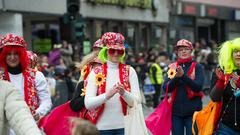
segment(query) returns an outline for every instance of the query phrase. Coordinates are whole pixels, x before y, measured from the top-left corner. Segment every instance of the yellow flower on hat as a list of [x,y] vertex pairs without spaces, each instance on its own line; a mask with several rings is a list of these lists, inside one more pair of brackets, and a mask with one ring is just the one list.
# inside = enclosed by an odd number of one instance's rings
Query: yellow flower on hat
[[173,79],[174,78],[176,74],[176,70],[171,68],[170,68],[167,73],[168,74],[168,78]]
[[99,86],[103,85],[103,84],[106,80],[105,74],[104,76],[102,73],[98,73],[95,77],[95,82],[97,86]]

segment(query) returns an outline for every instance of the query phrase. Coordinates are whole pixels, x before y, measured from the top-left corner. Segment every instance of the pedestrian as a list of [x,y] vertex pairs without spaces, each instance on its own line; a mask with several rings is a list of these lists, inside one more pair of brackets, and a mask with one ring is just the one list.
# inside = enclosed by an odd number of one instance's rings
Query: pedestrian
[[[41,72],[37,72],[31,68],[29,66],[29,57],[27,56],[27,52],[26,50],[27,44],[22,37],[13,35],[11,34],[6,34],[1,40],[2,47],[2,51],[0,54],[0,64],[3,69],[3,73],[1,75],[3,79],[8,81],[12,83],[21,94],[24,98],[35,120],[37,121],[43,116],[48,113],[48,112],[51,108],[52,103],[51,102],[50,94],[48,88],[46,80],[44,76]],[[14,132],[11,132],[11,135],[14,135]]]
[[173,94],[175,95],[173,100],[172,117],[172,135],[184,135],[184,130],[186,129],[185,135],[192,135],[192,119],[194,111],[198,111],[202,109],[202,101],[201,99],[203,95],[202,91],[203,81],[204,83],[203,69],[201,65],[193,60],[193,58],[191,55],[193,48],[192,43],[187,40],[183,39],[178,41],[175,47],[176,50],[177,60],[176,62],[169,65],[168,78],[165,78],[165,80],[163,88],[166,90],[168,84],[169,91],[174,93]]
[[163,80],[163,72],[160,66],[161,60],[160,56],[158,56],[155,60],[155,62],[150,66],[149,71],[149,78],[151,82],[152,85],[154,86],[155,92],[153,96],[153,107],[155,108],[157,107],[159,103],[159,99],[161,91]]
[[122,64],[125,53],[124,38],[121,34],[112,32],[108,32],[103,35],[101,39],[104,46],[99,53],[99,57],[102,63],[102,65],[95,68],[91,71],[88,77],[86,89],[85,101],[85,105],[88,110],[89,120],[93,123],[95,123],[101,135],[124,135],[124,115],[126,114],[127,106],[133,106],[135,100],[140,102],[140,93],[138,80],[137,75],[134,69],[128,65]]
[[236,39],[229,41],[224,42],[220,47],[218,60],[219,64],[219,66],[213,74],[212,76],[211,85],[210,98],[215,102],[222,102],[222,107],[220,111],[221,112],[218,124],[219,125],[217,129],[215,134],[218,135],[240,135],[240,123],[239,125],[240,119],[240,97],[239,99],[240,93],[240,75],[240,38],[236,38]]
[[62,43],[62,48],[60,49],[61,55],[61,59],[63,60],[67,67],[71,65],[72,63],[73,65],[72,57],[73,53],[73,49],[72,44],[70,44],[65,40],[63,40]]
[[36,124],[25,102],[22,97],[13,85],[6,81],[2,80],[0,80],[0,91],[1,89],[0,104],[1,107],[0,112],[0,135],[8,135],[9,133],[9,129],[10,127],[14,130],[17,135],[41,135],[41,133]]

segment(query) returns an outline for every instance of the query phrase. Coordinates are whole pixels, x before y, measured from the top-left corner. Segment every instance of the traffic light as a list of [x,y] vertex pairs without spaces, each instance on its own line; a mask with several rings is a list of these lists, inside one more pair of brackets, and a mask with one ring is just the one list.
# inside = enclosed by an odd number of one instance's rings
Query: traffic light
[[67,0],[67,14],[69,15],[69,19],[71,20],[75,20],[79,12],[80,6],[80,0]]
[[76,38],[83,38],[84,36],[84,29],[86,24],[85,23],[82,17],[80,15],[77,20],[75,22],[74,26],[75,30],[75,34]]

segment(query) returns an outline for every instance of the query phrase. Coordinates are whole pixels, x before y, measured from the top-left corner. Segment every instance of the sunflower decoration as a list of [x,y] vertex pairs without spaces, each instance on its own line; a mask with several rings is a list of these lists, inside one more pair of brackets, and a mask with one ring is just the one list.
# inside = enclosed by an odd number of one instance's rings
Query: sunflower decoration
[[95,78],[95,82],[97,86],[99,86],[103,85],[103,84],[106,80],[106,78],[104,74],[100,73],[96,74]]
[[171,68],[170,68],[167,73],[168,74],[168,78],[173,79],[174,78],[176,74],[176,70]]
[[82,97],[86,95],[86,88],[85,86],[82,90],[81,88],[82,93],[81,94]]

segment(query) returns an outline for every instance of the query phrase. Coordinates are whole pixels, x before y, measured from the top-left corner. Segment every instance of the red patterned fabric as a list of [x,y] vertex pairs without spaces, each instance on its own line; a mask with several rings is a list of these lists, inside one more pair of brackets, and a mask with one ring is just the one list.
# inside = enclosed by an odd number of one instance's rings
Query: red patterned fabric
[[[124,85],[124,89],[127,91],[130,91],[129,75],[129,71],[130,67],[127,65],[119,63],[119,72],[120,82]],[[101,106],[92,111],[88,110],[85,117],[86,118],[92,122],[92,123],[96,124],[104,109],[104,104],[101,105]],[[105,78],[107,75],[107,65],[106,63],[101,66],[95,68],[94,70],[95,74],[101,73],[104,74]],[[124,115],[126,115],[127,105],[125,101],[124,101],[121,96],[120,99],[122,107],[122,111]],[[106,80],[103,85],[102,85],[98,88],[98,92],[97,95],[99,95],[105,93],[106,84]]]
[[[204,93],[202,92],[194,92],[193,89],[192,91],[190,87],[186,86],[187,94],[188,98],[191,99],[196,96],[198,96],[202,98],[204,95]],[[193,80],[195,79],[195,68],[197,63],[196,62],[192,62],[192,63],[187,73],[187,76]],[[178,62],[176,62],[171,64],[170,65],[170,66],[175,67],[177,67],[179,65]],[[177,87],[174,88],[177,89]]]
[[23,38],[23,37],[20,36],[16,36],[12,34],[9,34],[5,35],[2,39],[1,37],[0,43],[0,47],[2,47],[10,45],[19,46],[23,47],[27,47],[27,44]]
[[101,39],[99,39],[94,43],[93,48],[102,48],[103,46]]
[[31,66],[36,67],[37,66],[38,58],[37,54],[31,51],[27,51],[27,54],[30,60]]
[[124,36],[122,34],[113,32],[108,32],[104,34],[101,38],[102,44],[108,48],[108,49],[112,48],[110,49],[125,50],[124,42],[125,40]]
[[182,46],[189,47],[192,51],[193,47],[193,46],[191,42],[185,39],[182,39],[178,41],[175,47],[179,47]]
[[[39,99],[37,95],[36,86],[35,81],[36,71],[32,69],[27,69],[29,70],[26,70],[22,72],[24,79],[24,97],[25,101],[27,104],[32,114],[35,114],[35,110],[39,107]],[[5,69],[4,74],[4,80],[10,81],[9,75],[7,71]]]

